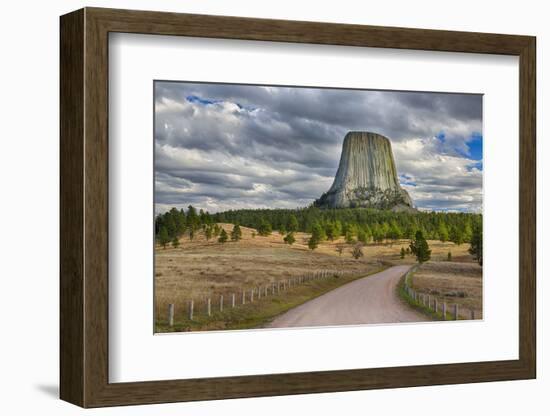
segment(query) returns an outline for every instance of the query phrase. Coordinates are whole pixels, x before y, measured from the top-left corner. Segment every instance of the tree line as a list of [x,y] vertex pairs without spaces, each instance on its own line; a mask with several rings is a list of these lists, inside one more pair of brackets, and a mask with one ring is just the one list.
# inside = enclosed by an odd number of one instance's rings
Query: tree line
[[481,223],[481,215],[468,213],[421,212],[414,213],[385,211],[366,208],[340,209],[321,209],[314,207],[299,209],[278,209],[234,210],[218,213],[211,215],[215,222],[231,223],[257,229],[267,226],[285,233],[297,231],[311,233],[317,231],[326,236],[330,241],[342,236],[347,239],[354,239],[364,242],[372,241],[379,242],[386,240],[398,240],[402,238],[414,239],[417,230],[421,230],[426,239],[431,240],[451,241],[460,244],[471,241],[474,226]]
[[385,211],[366,208],[340,209],[322,209],[315,207],[292,209],[253,209],[231,210],[213,214],[197,209],[190,205],[186,210],[173,208],[155,218],[155,234],[158,242],[164,246],[171,242],[177,246],[176,240],[185,234],[192,240],[197,231],[202,230],[207,239],[218,238],[218,242],[226,242],[230,237],[217,223],[228,223],[235,224],[230,238],[237,242],[241,237],[240,225],[255,229],[260,236],[270,235],[274,229],[284,236],[284,242],[294,244],[294,232],[304,232],[312,234],[307,246],[313,250],[324,240],[335,240],[343,236],[347,243],[378,243],[387,242],[392,243],[402,239],[416,240],[418,231],[425,240],[451,241],[459,245],[469,242],[471,254],[482,264],[482,214],[463,213],[421,212],[414,213]]

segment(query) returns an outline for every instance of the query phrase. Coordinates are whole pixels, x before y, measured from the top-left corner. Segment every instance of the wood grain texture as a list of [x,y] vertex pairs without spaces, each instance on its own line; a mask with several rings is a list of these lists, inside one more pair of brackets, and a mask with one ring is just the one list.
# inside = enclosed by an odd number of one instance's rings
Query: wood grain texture
[[83,76],[84,62],[84,11],[78,11],[61,19],[60,26],[60,200],[60,398],[79,405],[84,405],[83,379],[85,370],[82,352],[84,345],[84,322],[83,307],[84,301],[83,278],[84,235],[83,222],[83,201],[84,191],[83,176],[84,160],[83,156],[84,120],[83,108],[84,102],[84,80]]
[[519,249],[519,284],[520,326],[519,330],[520,344],[520,359],[528,369],[532,378],[536,378],[536,41],[533,37],[520,54],[520,100],[519,107],[520,121],[519,142],[520,170],[519,193],[520,197],[519,216],[519,236],[520,240]]
[[[321,23],[89,8],[61,17],[61,314],[61,398],[84,407],[90,407],[342,391],[534,378],[536,365],[535,304],[536,197],[535,190],[535,41],[534,37]],[[520,305],[520,355],[519,360],[335,371],[127,383],[108,383],[108,47],[108,32],[118,32],[320,44],[515,55],[520,57]]]

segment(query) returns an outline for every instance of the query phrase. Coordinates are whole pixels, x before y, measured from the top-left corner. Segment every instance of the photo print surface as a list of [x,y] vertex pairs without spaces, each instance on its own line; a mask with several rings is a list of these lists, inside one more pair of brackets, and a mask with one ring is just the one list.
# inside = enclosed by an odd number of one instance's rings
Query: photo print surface
[[392,91],[164,81],[154,81],[155,244],[155,332],[167,332],[333,326],[482,319],[483,258],[482,207],[483,156],[482,94]]

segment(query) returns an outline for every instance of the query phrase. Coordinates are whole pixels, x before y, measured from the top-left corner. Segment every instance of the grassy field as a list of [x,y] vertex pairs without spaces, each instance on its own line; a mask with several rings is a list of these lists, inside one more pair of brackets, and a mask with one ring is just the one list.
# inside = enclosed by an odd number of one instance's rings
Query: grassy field
[[[241,305],[239,296],[236,308],[230,308],[231,303],[224,302],[224,309],[220,311],[219,306],[219,298],[214,299],[212,305],[212,312],[211,317],[204,313],[206,305],[204,301],[197,304],[197,312],[192,321],[188,319],[187,310],[183,304],[184,310],[175,316],[174,324],[170,327],[165,319],[158,320],[156,326],[157,332],[176,332],[256,328],[260,328],[277,316],[305,302],[330,291],[340,286],[367,275],[363,273],[341,276],[331,275],[324,279],[312,280],[289,288],[278,294],[269,294],[260,298],[255,298],[254,302],[250,302],[247,292],[247,304]],[[386,268],[382,266],[380,268],[371,270],[368,274],[376,273]]]
[[438,304],[446,302],[450,312],[450,306],[456,304],[459,306],[459,313],[460,319],[471,319],[470,311],[474,311],[475,315],[475,319],[482,319],[483,315],[482,304],[482,269],[477,263],[471,262],[467,263],[451,262],[432,262],[431,261],[422,265],[412,276],[410,284],[418,293],[426,294],[438,300]]
[[[307,244],[310,234],[296,233],[296,243],[291,246],[284,243],[283,236],[275,231],[268,237],[254,236],[255,230],[241,226],[243,240],[221,244],[214,238],[207,241],[202,232],[197,233],[191,242],[187,235],[180,239],[180,247],[155,248],[155,298],[157,331],[169,331],[166,320],[168,304],[176,304],[175,317],[176,325],[171,330],[195,330],[254,327],[274,316],[357,277],[364,276],[392,264],[411,264],[415,262],[412,255],[400,260],[400,248],[408,246],[408,239],[392,244],[369,244],[363,248],[364,256],[355,260],[351,254],[353,245],[345,244],[343,239],[322,242],[315,251],[308,250]],[[289,291],[283,300],[259,303],[237,308],[232,312],[226,310],[223,315],[213,313],[220,308],[216,304],[221,294],[228,306],[233,292],[239,301],[243,290],[269,285],[292,278],[325,270],[334,271],[346,271],[347,277],[329,279]],[[457,246],[452,243],[442,243],[438,241],[429,241],[433,259],[437,261],[444,260],[451,251],[454,262],[472,262],[471,256],[467,252],[468,244]],[[191,298],[195,302],[196,317],[192,323],[187,322],[187,304]],[[212,298],[213,317],[204,319],[200,316],[205,312],[207,298]],[[229,233],[233,224],[219,224]],[[338,245],[344,247],[341,255],[337,250]]]

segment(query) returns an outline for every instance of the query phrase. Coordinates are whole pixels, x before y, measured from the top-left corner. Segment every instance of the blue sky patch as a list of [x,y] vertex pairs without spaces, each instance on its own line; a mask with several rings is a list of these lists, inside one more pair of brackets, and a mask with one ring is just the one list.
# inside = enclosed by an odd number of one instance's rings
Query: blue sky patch
[[203,105],[208,105],[215,104],[217,101],[212,100],[204,99],[198,96],[194,95],[190,95],[186,97],[186,98],[188,102],[195,103]]
[[482,171],[483,169],[483,162],[484,161],[480,160],[474,163],[467,166],[468,171],[473,171],[471,170],[476,169]]
[[403,185],[407,185],[416,187],[417,185],[416,183],[410,175],[405,174],[401,174],[400,176],[399,174],[400,184]]
[[471,138],[467,143],[469,150],[469,155],[471,159],[477,160],[481,160],[482,158],[482,146],[483,138],[481,134],[479,133],[472,133]]

